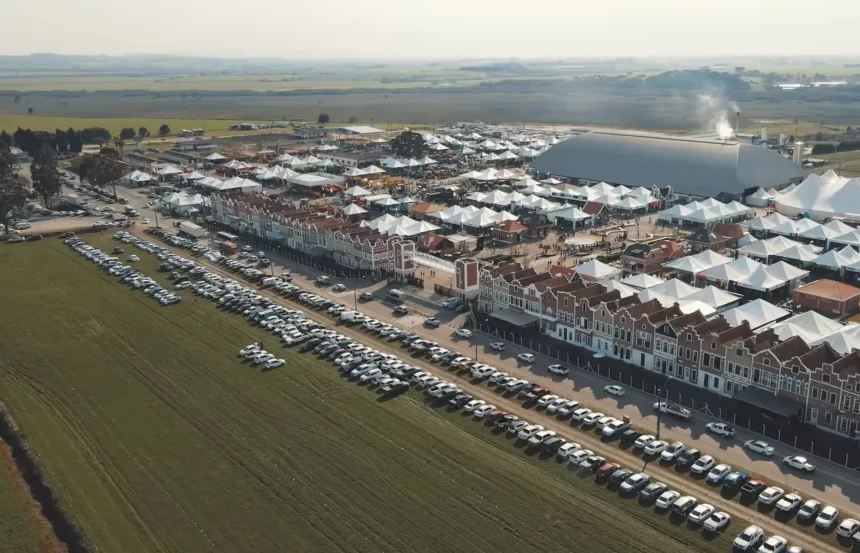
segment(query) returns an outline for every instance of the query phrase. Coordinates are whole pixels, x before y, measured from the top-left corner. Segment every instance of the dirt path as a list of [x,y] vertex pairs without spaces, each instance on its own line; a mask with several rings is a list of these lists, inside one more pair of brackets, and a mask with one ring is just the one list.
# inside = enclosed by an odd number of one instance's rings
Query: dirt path
[[[641,467],[644,462],[641,457],[602,440],[592,432],[581,430],[555,418],[523,407],[521,402],[496,393],[485,385],[473,383],[430,362],[425,357],[416,358],[395,344],[372,336],[354,327],[338,325],[328,316],[310,309],[306,305],[292,301],[268,290],[256,290],[259,294],[287,307],[304,311],[309,319],[337,328],[338,332],[355,340],[404,359],[410,364],[441,378],[454,382],[467,393],[487,401],[523,419],[556,431],[560,437],[576,442],[600,455],[629,467]],[[752,508],[746,508],[735,501],[725,499],[720,494],[719,488],[712,488],[698,484],[672,468],[651,462],[646,469],[653,479],[665,482],[673,488],[696,497],[702,502],[706,502],[736,518],[746,520],[765,529],[767,534],[778,533],[794,544],[802,546],[806,550],[821,552],[844,553],[844,549],[831,542],[819,539],[802,530],[780,522],[769,515]],[[237,275],[197,258],[197,263],[228,279],[235,279]],[[153,238],[140,230],[134,233],[148,240]],[[169,248],[187,258],[187,251],[176,248]],[[740,524],[731,524],[732,532],[741,532]]]

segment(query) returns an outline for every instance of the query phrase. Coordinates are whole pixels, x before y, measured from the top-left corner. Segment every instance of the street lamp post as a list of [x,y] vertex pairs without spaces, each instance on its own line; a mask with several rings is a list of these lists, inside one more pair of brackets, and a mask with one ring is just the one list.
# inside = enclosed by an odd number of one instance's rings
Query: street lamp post
[[662,409],[660,404],[662,395],[664,390],[666,391],[666,402],[668,406],[668,382],[673,378],[670,374],[666,379],[661,386],[657,391],[658,407],[657,420],[656,439],[659,440],[660,438],[660,428]]

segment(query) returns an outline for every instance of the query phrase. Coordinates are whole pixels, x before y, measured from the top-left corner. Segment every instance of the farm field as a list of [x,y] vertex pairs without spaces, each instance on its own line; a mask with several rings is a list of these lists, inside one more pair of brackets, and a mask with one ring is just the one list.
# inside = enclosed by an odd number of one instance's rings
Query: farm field
[[[237,361],[236,349],[261,337],[271,348],[276,340],[233,315],[221,314],[211,303],[186,295],[183,303],[165,309],[146,296],[123,286],[54,239],[45,242],[0,246],[0,294],[6,331],[0,338],[0,392],[37,453],[46,476],[66,510],[95,550],[128,552],[229,550],[234,551],[572,551],[727,551],[730,537],[705,540],[696,531],[619,497],[559,465],[521,454],[506,438],[494,436],[469,418],[430,409],[414,391],[388,402],[377,402],[376,395],[340,378],[331,366],[283,349],[286,366],[268,373]],[[144,272],[159,279],[156,258],[141,253]],[[109,250],[117,244],[106,236],[86,235],[89,242]]]
[[137,132],[140,127],[145,127],[152,133],[154,138],[162,124],[167,124],[171,130],[171,134],[179,134],[181,129],[204,128],[209,135],[211,131],[228,131],[231,124],[253,121],[222,119],[187,119],[169,118],[165,119],[147,118],[99,118],[48,116],[8,113],[0,113],[0,130],[5,130],[10,133],[20,127],[25,129],[49,131],[53,132],[57,129],[65,130],[72,128],[77,130],[92,127],[102,127],[110,131],[112,135],[118,136],[122,128],[132,127]]

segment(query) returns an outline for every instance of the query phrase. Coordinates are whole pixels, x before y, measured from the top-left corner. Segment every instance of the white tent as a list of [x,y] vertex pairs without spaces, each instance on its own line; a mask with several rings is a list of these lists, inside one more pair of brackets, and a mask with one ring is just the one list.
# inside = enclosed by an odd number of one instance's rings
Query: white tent
[[767,231],[772,229],[779,225],[790,221],[790,219],[778,213],[772,213],[766,216],[753,219],[749,224],[749,228],[753,230],[763,230]]
[[346,206],[343,210],[344,215],[352,216],[353,215],[358,215],[363,214],[368,212],[367,210],[353,203]]
[[214,152],[204,158],[205,160],[213,162],[220,161],[227,159],[226,157],[216,152]]
[[777,236],[772,238],[758,241],[738,249],[739,254],[757,257],[767,257],[780,254],[782,252],[800,243],[786,238],[782,236]]
[[798,244],[779,252],[778,256],[783,258],[795,260],[803,262],[811,262],[819,257],[819,253],[822,249],[803,244]]
[[781,341],[787,340],[792,337],[798,336],[804,340],[807,344],[811,344],[822,337],[838,331],[843,328],[843,324],[823,316],[813,311],[808,311],[789,318],[776,324],[771,327]]
[[770,276],[786,282],[791,281],[798,280],[805,277],[809,274],[809,271],[803,270],[782,261],[768,266],[766,269]]
[[473,178],[480,181],[493,181],[498,180],[497,175],[498,171],[492,168],[489,168],[476,174]]
[[782,192],[775,200],[777,211],[791,217],[801,214],[816,220],[821,220],[834,217],[860,213],[860,178],[848,178],[839,176],[832,169],[821,175],[811,174],[799,185],[794,190]]
[[429,145],[429,149],[435,151],[440,151],[449,150],[449,147],[445,146],[446,145],[439,143],[437,143],[430,146]]
[[636,198],[626,197],[614,204],[614,207],[621,209],[625,209],[632,210],[639,209],[647,207],[648,203]]
[[608,265],[595,259],[592,259],[578,266],[574,267],[576,273],[582,280],[591,281],[595,281],[607,279],[617,279],[622,273],[621,269]]
[[661,212],[657,215],[659,220],[674,220],[672,219],[682,220],[693,212],[691,208],[677,204]]
[[427,165],[436,164],[439,162],[427,156],[426,156],[417,161],[422,165]]
[[699,273],[697,278],[703,278],[709,281],[728,282],[732,282],[746,277],[760,267],[765,267],[761,263],[751,258],[741,257],[729,263],[714,266]]
[[365,175],[379,174],[387,172],[384,169],[374,165],[370,165],[370,166],[364,168],[363,170]]
[[541,182],[552,186],[563,183],[559,180],[552,177],[539,181]]
[[564,205],[555,209],[545,210],[548,219],[555,224],[557,219],[569,220],[574,222],[592,219],[592,217],[577,207],[570,205]]
[[505,152],[499,155],[499,159],[502,160],[512,160],[517,159],[520,157],[518,155],[510,151],[505,151]]
[[665,282],[664,280],[655,276],[643,273],[628,277],[621,281],[623,283],[629,286],[640,289],[647,289]]
[[778,225],[770,230],[770,233],[791,236],[810,231],[820,226],[821,224],[806,218],[795,220],[790,220]]
[[183,173],[182,170],[172,165],[167,165],[156,172],[162,176],[170,176]]
[[363,169],[357,167],[353,167],[346,171],[344,174],[345,177],[355,177],[365,175],[365,173]]
[[723,316],[731,326],[739,326],[746,320],[749,324],[750,328],[755,329],[759,328],[767,324],[775,322],[788,316],[790,312],[769,303],[761,299],[758,299],[723,313]]
[[400,203],[400,202],[389,196],[389,197],[384,198],[374,203],[377,205],[388,207],[401,204]]
[[700,290],[689,295],[684,298],[686,300],[700,301],[717,310],[726,306],[739,302],[742,298],[740,295],[727,292],[713,286],[708,286]]
[[745,202],[749,205],[760,207],[764,207],[768,205],[770,201],[774,199],[774,196],[770,194],[763,189],[759,188],[751,195],[746,197]]
[[460,153],[463,155],[473,155],[477,153],[474,149],[468,147],[464,147],[461,151]]
[[750,274],[739,277],[735,282],[739,286],[752,289],[759,291],[766,292],[785,285],[786,281],[775,277],[769,274],[765,266],[760,266]]
[[344,196],[349,197],[356,197],[372,195],[370,191],[360,186],[354,186],[344,191]]

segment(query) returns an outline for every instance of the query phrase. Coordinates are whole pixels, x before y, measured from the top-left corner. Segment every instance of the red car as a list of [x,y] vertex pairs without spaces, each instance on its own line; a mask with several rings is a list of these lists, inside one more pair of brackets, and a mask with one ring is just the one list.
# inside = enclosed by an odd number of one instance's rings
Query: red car
[[597,472],[596,477],[597,480],[604,480],[610,477],[616,470],[620,469],[620,465],[613,463],[607,463],[600,467]]

